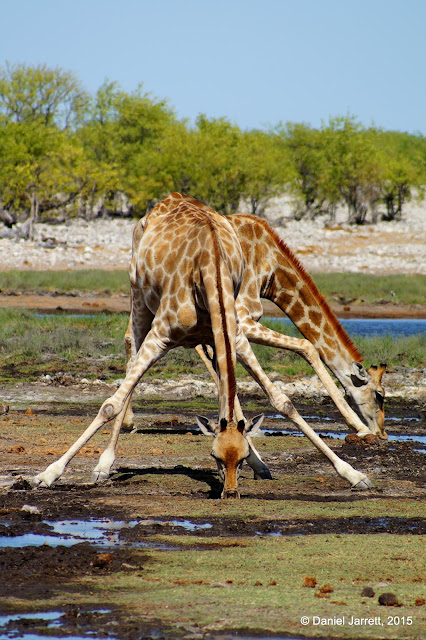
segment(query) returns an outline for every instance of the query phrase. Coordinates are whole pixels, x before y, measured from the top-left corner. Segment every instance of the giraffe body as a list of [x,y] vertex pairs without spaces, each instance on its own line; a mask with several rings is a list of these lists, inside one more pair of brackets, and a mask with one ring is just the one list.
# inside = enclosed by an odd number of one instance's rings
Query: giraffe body
[[224,484],[223,497],[238,497],[238,471],[244,459],[253,455],[247,436],[257,430],[261,420],[248,424],[243,420],[234,422],[236,339],[239,329],[234,302],[241,283],[243,271],[243,259],[240,245],[232,227],[225,218],[214,212],[204,210],[198,202],[192,199],[183,199],[177,194],[172,194],[152,211],[142,225],[138,222],[134,231],[130,278],[132,289],[131,334],[128,352],[130,356],[125,380],[115,394],[104,402],[96,418],[84,433],[61,459],[51,465],[32,481],[34,485],[50,485],[61,475],[66,465],[95,432],[112,419],[116,419],[111,444],[102,455],[95,473],[97,479],[107,476],[112,463],[120,424],[128,407],[133,389],[145,371],[171,349],[180,346],[191,348],[201,343],[212,346],[216,352],[219,393],[219,424],[208,427],[214,436],[213,451]]

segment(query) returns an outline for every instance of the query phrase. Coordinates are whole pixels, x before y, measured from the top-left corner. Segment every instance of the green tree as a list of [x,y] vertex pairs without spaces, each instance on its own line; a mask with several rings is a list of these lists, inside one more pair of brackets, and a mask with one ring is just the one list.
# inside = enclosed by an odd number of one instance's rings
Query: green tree
[[240,146],[239,163],[244,176],[244,182],[241,196],[249,203],[252,214],[263,215],[268,205],[272,199],[283,194],[288,189],[290,181],[294,176],[288,151],[279,136],[273,132],[269,133],[259,130],[243,132]]
[[57,69],[52,69],[43,64],[34,67],[23,64],[12,65],[7,63],[5,67],[0,67],[0,109],[1,119],[5,122],[38,122],[47,126],[55,125],[61,129],[76,127],[80,123],[87,112],[90,100],[89,96],[82,88],[78,80],[73,73]]
[[116,173],[117,183],[108,190],[105,199],[113,200],[117,191],[123,192],[131,201],[135,212],[142,213],[147,203],[157,193],[151,186],[147,188],[146,174],[148,159],[160,138],[164,135],[164,131],[175,122],[175,116],[165,100],[155,100],[148,94],[143,92],[141,84],[131,95],[125,92],[112,82],[105,82],[99,89],[94,99],[90,119],[78,133],[87,153],[97,167],[108,166]]
[[305,124],[296,124],[288,123],[285,127],[279,125],[276,130],[283,142],[293,169],[290,179],[290,190],[296,197],[300,203],[295,213],[295,217],[299,219],[306,215],[312,217],[323,212],[323,207],[326,200],[323,187],[324,183],[323,171],[324,159],[324,151],[321,133]]
[[386,207],[386,213],[382,218],[388,221],[401,218],[403,205],[410,200],[415,192],[422,198],[423,194],[426,174],[426,148],[425,139],[421,136],[412,136],[406,133],[381,131],[377,133],[376,144],[382,159],[383,171],[380,186],[381,198]]
[[330,119],[328,126],[323,127],[321,131],[321,138],[324,152],[321,181],[323,194],[335,205],[339,196],[349,209],[349,222],[356,224],[361,224],[365,223],[369,207],[375,211],[380,195],[379,187],[381,174],[381,162],[374,142],[375,130],[366,130],[351,117],[338,117]]

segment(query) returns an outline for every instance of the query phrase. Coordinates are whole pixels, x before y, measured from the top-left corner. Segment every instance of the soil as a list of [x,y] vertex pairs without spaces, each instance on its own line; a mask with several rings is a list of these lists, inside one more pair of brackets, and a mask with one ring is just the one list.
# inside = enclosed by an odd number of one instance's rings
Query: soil
[[[110,480],[100,486],[85,483],[101,450],[88,445],[71,463],[63,477],[49,489],[32,489],[27,479],[58,457],[64,448],[64,432],[72,427],[71,442],[82,429],[92,409],[83,407],[79,413],[66,406],[53,405],[42,410],[13,411],[3,417],[4,451],[0,465],[0,536],[10,537],[31,533],[46,536],[59,536],[52,528],[51,521],[100,519],[125,522],[130,525],[119,532],[121,548],[101,548],[92,542],[82,542],[73,546],[34,546],[0,549],[0,600],[11,595],[27,603],[51,597],[57,592],[59,576],[64,600],[78,589],[75,578],[100,576],[118,571],[141,572],[145,562],[143,552],[133,547],[159,534],[192,536],[194,549],[204,536],[231,539],[244,536],[379,533],[417,535],[426,533],[426,522],[420,517],[319,517],[314,520],[283,514],[276,518],[246,518],[224,516],[208,506],[220,503],[221,486],[213,463],[208,457],[209,441],[198,435],[190,412],[178,412],[171,415],[152,414],[137,406],[137,433],[121,435],[120,456]],[[269,435],[255,442],[273,475],[273,481],[253,481],[251,470],[245,466],[240,479],[241,505],[254,500],[291,502],[344,504],[375,499],[421,500],[425,494],[425,454],[417,450],[418,443],[372,441],[368,444],[353,436],[340,440],[327,438],[327,443],[343,458],[361,470],[373,475],[376,488],[367,492],[352,492],[306,439],[286,434],[291,423],[265,418],[264,429]],[[98,599],[93,610],[66,605],[59,620],[64,633],[96,632],[96,637],[113,633],[118,621],[121,638],[151,637],[149,628],[141,635],[141,626],[119,609],[105,611]],[[297,407],[300,411],[319,418],[314,426],[317,431],[346,430],[332,405],[322,403]],[[411,435],[425,435],[426,429],[420,407],[413,402],[393,403],[390,412],[403,424],[408,417]],[[35,617],[10,621],[6,632],[15,634],[43,629],[47,622]],[[183,519],[195,500],[210,516],[192,518],[192,526],[185,529]],[[139,451],[133,451],[141,437],[145,446]],[[158,637],[171,637],[165,629]]]
[[[45,295],[16,293],[10,294],[0,294],[0,306],[35,310],[42,312],[65,311],[71,313],[93,313],[97,312],[112,313],[130,313],[130,296],[125,294],[103,295],[86,294],[74,295],[59,295],[55,294]],[[426,318],[426,306],[419,304],[406,305],[389,303],[385,304],[376,304],[358,303],[350,305],[331,303],[331,307],[336,315],[341,318]],[[271,302],[263,300],[264,316],[283,316],[284,314]]]

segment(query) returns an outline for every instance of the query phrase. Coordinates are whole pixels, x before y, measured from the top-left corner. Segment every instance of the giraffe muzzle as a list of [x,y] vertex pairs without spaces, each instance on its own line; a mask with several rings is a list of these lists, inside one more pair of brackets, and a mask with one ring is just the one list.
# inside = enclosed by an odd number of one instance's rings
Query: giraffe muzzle
[[222,492],[222,499],[240,499],[240,494],[238,490],[236,489],[227,489]]

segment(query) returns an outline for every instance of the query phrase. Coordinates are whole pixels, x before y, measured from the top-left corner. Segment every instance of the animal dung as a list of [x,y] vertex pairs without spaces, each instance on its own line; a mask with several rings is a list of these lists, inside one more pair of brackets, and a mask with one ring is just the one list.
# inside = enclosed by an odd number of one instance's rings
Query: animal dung
[[317,585],[317,581],[315,577],[309,576],[305,576],[303,583],[303,587],[313,588]]
[[383,606],[398,606],[399,604],[397,596],[395,594],[388,592],[381,594],[378,599],[379,604]]

